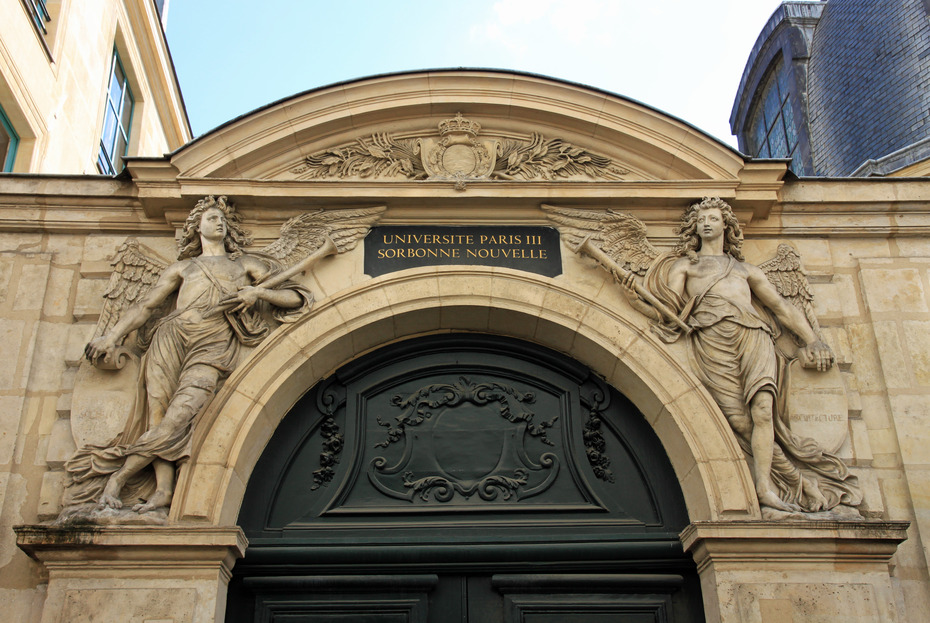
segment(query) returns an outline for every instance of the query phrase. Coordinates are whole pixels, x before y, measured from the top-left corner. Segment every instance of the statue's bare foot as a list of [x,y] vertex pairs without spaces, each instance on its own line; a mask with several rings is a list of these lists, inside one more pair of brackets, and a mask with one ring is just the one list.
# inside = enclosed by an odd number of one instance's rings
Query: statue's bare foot
[[108,482],[99,500],[97,508],[100,509],[108,508],[119,509],[123,506],[122,502],[119,498],[120,485],[111,478]]
[[759,494],[759,499],[760,505],[769,507],[786,512],[800,512],[803,510],[799,505],[788,503],[782,500],[772,491],[766,491]]
[[171,494],[161,490],[157,490],[145,503],[136,504],[133,508],[133,511],[140,513],[145,513],[164,507],[169,507],[171,500]]
[[104,493],[101,497],[98,502],[97,508],[100,510],[107,508],[119,509],[122,508],[122,501],[117,497]]
[[802,486],[804,494],[810,499],[810,511],[814,512],[821,511],[827,508],[828,504],[827,500],[820,490],[816,481],[805,477],[802,477]]

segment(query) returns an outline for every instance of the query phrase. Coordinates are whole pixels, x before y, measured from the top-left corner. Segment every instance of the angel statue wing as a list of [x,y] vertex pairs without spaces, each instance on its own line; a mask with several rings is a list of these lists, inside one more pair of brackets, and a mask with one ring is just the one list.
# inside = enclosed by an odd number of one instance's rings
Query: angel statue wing
[[804,313],[815,333],[820,337],[821,331],[812,305],[813,293],[806,272],[801,266],[800,254],[791,245],[783,243],[778,246],[775,257],[758,265],[781,295]]
[[357,209],[320,210],[303,214],[290,219],[281,227],[280,238],[255,253],[275,259],[287,269],[265,281],[263,285],[269,286],[273,283],[281,282],[294,275],[307,269],[319,258],[336,253],[343,253],[355,248],[359,240],[365,236],[384,211],[384,207]]
[[[602,211],[560,208],[543,204],[542,209],[547,212],[550,220],[557,225],[564,241],[577,253],[584,252],[592,257],[619,280],[625,280],[630,273],[640,276],[645,275],[660,253],[647,239],[647,229],[642,221],[631,215],[611,210]],[[667,321],[673,324],[686,334],[691,331],[690,327],[672,310],[641,284],[633,282],[631,286],[638,296],[647,302]]]
[[626,270],[641,276],[645,274],[660,252],[648,241],[646,227],[644,223],[632,215],[612,210],[603,211],[561,208],[553,206],[543,205],[543,210],[547,212],[550,220],[557,225],[564,240],[574,249],[587,251],[591,248],[583,248],[589,245],[597,247],[611,259]]
[[[118,321],[122,313],[142,298],[158,279],[161,273],[169,263],[153,251],[142,245],[134,238],[129,238],[119,246],[111,262],[113,270],[103,296],[104,302],[93,338],[107,334]],[[169,297],[152,316],[146,324],[137,331],[137,346],[142,350],[146,349],[157,321],[174,307],[174,297]],[[123,367],[121,358],[117,357],[115,367]]]

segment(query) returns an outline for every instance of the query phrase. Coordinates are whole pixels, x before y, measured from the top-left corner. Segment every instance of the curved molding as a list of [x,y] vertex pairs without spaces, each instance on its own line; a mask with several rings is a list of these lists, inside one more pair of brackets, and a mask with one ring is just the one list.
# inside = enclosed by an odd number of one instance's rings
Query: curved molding
[[626,309],[627,318],[598,298],[586,298],[560,286],[556,281],[506,269],[448,267],[408,270],[367,281],[321,302],[302,321],[279,329],[240,365],[202,415],[193,439],[191,460],[182,468],[172,508],[172,520],[234,525],[249,476],[278,423],[305,392],[347,362],[380,346],[420,335],[447,332],[483,332],[524,339],[573,356],[627,396],[644,415],[664,445],[682,487],[691,520],[761,517],[748,467],[727,422],[698,380],[689,371],[684,349],[672,350],[654,340],[640,317]]
[[751,108],[749,99],[755,96],[760,81],[765,75],[777,55],[783,55],[785,63],[791,63],[795,58],[804,63],[810,56],[811,37],[824,9],[824,4],[820,2],[793,2],[789,1],[782,4],[775,10],[762,30],[755,43],[745,66],[730,115],[730,127],[733,134],[741,134],[746,123],[746,117]]
[[378,76],[317,89],[270,105],[233,121],[196,140],[171,155],[170,162],[182,178],[207,178],[287,179],[286,171],[307,156],[384,131],[400,135],[430,128],[459,112],[480,123],[485,133],[529,135],[535,132],[566,141],[610,158],[630,171],[629,180],[735,180],[746,164],[738,152],[681,121],[633,101],[587,87],[533,75],[484,70],[440,70]]

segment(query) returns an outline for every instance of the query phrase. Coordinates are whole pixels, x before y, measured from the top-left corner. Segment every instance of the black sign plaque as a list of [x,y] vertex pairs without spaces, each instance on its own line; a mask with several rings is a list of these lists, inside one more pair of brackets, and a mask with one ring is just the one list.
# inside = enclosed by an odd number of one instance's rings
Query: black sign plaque
[[562,271],[559,235],[554,228],[540,226],[378,226],[371,229],[364,241],[364,273],[374,277],[409,268],[438,265],[476,265],[504,267],[531,272],[550,277],[558,276]]

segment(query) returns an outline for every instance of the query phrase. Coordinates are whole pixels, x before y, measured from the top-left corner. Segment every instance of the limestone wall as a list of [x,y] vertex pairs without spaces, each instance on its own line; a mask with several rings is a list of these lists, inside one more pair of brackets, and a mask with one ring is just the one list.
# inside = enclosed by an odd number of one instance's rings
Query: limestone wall
[[[930,192],[930,182],[790,182],[766,218],[757,218],[745,228],[747,260],[758,264],[773,256],[779,243],[789,242],[799,250],[815,292],[815,308],[825,336],[835,349],[846,388],[847,411],[838,452],[859,478],[866,498],[865,511],[871,519],[911,521],[907,541],[898,547],[887,578],[874,565],[858,576],[871,588],[850,590],[864,612],[862,620],[912,620],[930,607],[930,582],[925,538],[930,538],[930,444],[926,441],[930,414],[930,242],[926,239],[930,218],[919,198]],[[38,621],[42,618],[47,578],[42,566],[17,548],[12,526],[47,521],[57,516],[64,477],[63,464],[76,447],[71,422],[72,398],[84,344],[93,332],[111,268],[107,258],[131,235],[166,259],[174,258],[174,227],[145,217],[133,196],[116,181],[101,186],[21,188],[21,195],[6,194],[0,238],[0,557],[0,602],[12,621]],[[353,309],[342,312],[331,300],[372,283],[361,271],[360,248],[303,278],[317,298],[323,332],[344,333],[352,347],[328,350],[320,376],[367,349],[407,335],[468,327],[536,339],[506,313],[482,314],[470,297],[492,278],[479,276],[443,281],[439,270],[428,279],[437,300],[432,324],[411,324],[410,311],[433,294],[411,295],[428,280],[404,290],[384,278],[363,301],[382,301],[392,309]],[[557,278],[526,276],[528,297],[551,292],[520,311],[546,320],[553,314],[577,315],[575,334],[560,334],[550,343],[599,371],[606,353],[577,338],[595,316],[557,292],[572,293],[573,299],[596,301],[625,323],[623,332],[639,326],[638,340],[653,340],[646,322],[629,307],[600,268],[563,248],[564,273]],[[837,601],[824,600],[821,610],[805,611],[810,596],[829,592],[829,579],[845,572],[834,562],[819,562],[816,570],[780,584],[772,579],[794,567],[769,537],[767,555],[777,562],[765,572],[742,573],[739,567],[717,568],[721,605],[728,594],[746,597],[736,610],[720,607],[721,620],[779,621],[788,611],[799,621],[804,613],[826,616]],[[253,464],[259,448],[243,447],[244,458],[228,447],[204,473],[208,476],[232,466]],[[732,480],[745,472],[745,464],[736,464],[714,492],[700,491],[707,499],[738,500]],[[670,208],[647,222],[658,243],[669,247],[673,222]],[[186,501],[226,480],[181,482]],[[723,502],[719,509],[690,509],[706,518],[727,519]],[[292,355],[301,350],[297,334],[280,340]],[[705,480],[680,476],[683,489],[707,486]],[[210,523],[221,516],[206,509],[200,518],[189,515],[186,520]],[[684,447],[668,446],[675,464]],[[758,508],[742,511],[742,520],[753,520]],[[43,195],[54,207],[23,198]],[[409,214],[429,219],[427,210],[407,210]],[[223,510],[223,517],[235,516],[235,508]],[[705,584],[705,601],[715,587]],[[454,213],[466,219],[467,207]],[[508,301],[523,295],[510,291]]]

